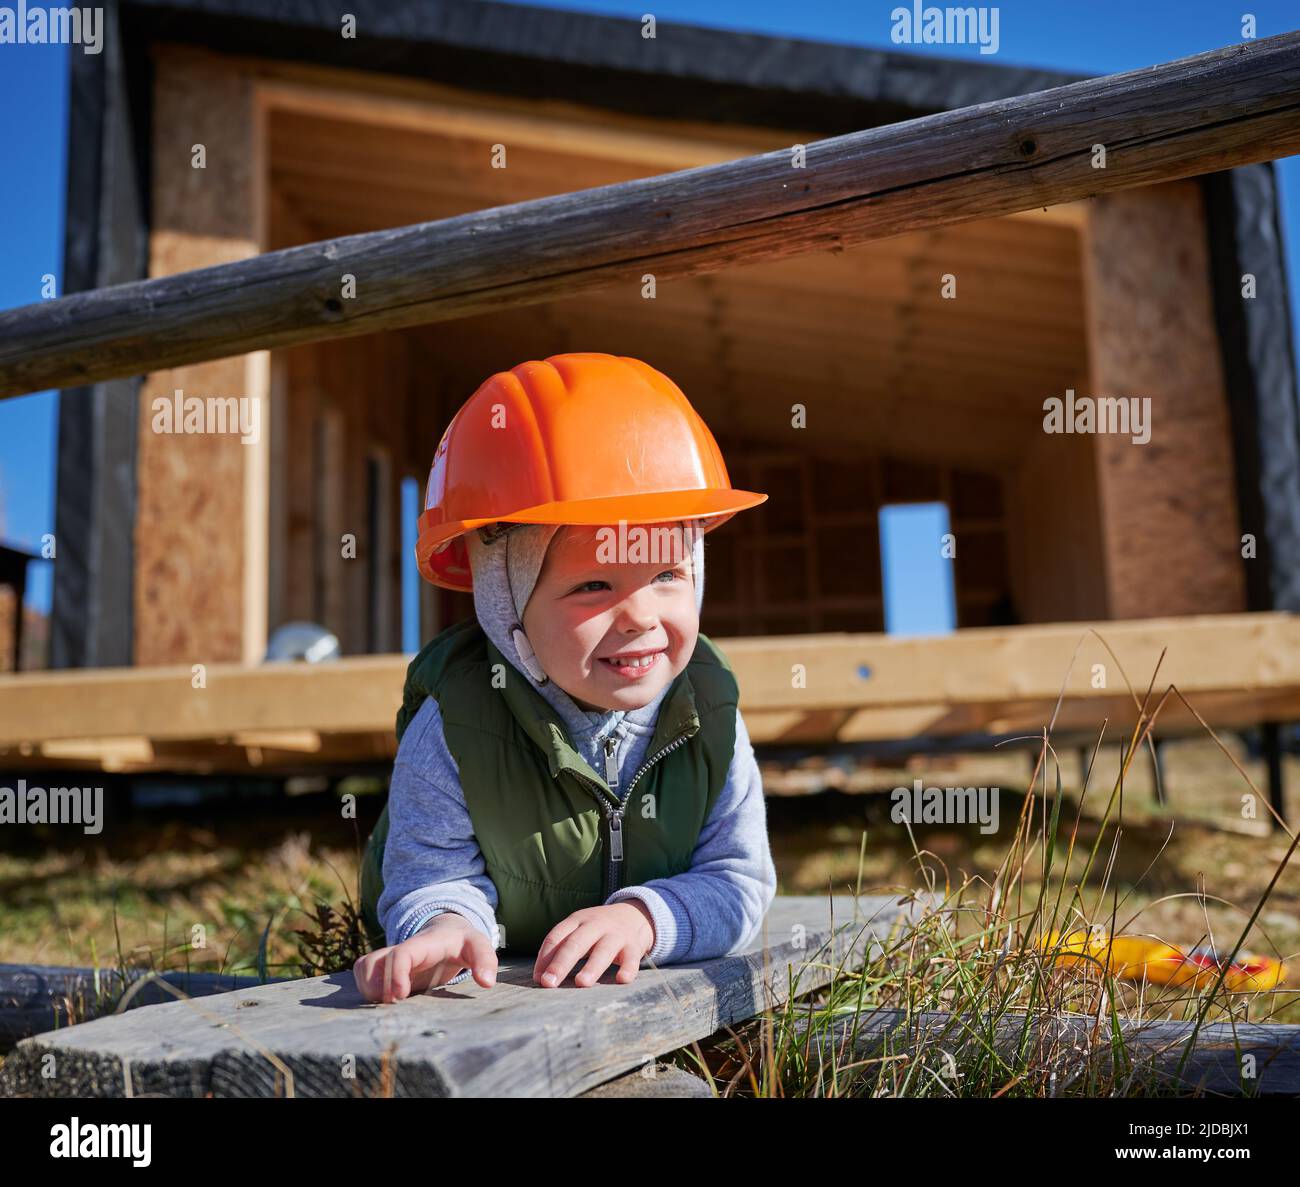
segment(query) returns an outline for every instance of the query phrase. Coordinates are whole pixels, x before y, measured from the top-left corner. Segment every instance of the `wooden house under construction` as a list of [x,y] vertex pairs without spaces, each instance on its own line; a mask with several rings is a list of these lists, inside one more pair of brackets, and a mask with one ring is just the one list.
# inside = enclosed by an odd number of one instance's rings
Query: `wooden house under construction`
[[[637,356],[674,378],[716,433],[736,485],[772,496],[712,536],[702,629],[718,639],[883,631],[878,510],[901,502],[944,502],[958,543],[954,575],[958,626],[1020,630],[1039,625],[1300,609],[1300,437],[1273,167],[1269,162],[991,219],[921,229],[869,243],[478,313],[460,320],[216,359],[64,393],[59,438],[58,555],[51,636],[56,668],[258,662],[276,625],[306,618],[331,628],[349,656],[401,649],[402,481],[422,481],[448,418],[488,375],[526,360],[578,349]],[[109,8],[114,34],[100,57],[73,54],[66,291],[196,270],[290,247],[741,158],[1075,81],[1050,72],[660,24],[649,38],[640,22],[466,0],[412,7],[356,3],[357,36],[341,36],[333,6],[225,0],[126,0]],[[153,407],[178,392],[197,397],[257,396],[266,412],[258,437],[154,432]],[[1045,400],[1149,397],[1150,436],[1045,432]],[[423,587],[420,638],[473,611],[468,596]],[[340,555],[343,535],[356,538],[355,558]]]

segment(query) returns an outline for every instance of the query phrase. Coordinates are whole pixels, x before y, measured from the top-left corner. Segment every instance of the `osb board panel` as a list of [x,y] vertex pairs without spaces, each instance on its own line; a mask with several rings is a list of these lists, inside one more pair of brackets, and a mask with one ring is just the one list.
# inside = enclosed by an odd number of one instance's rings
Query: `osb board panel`
[[1135,445],[1129,436],[1098,434],[1095,439],[1110,617],[1124,618],[1239,611],[1246,607],[1229,420],[1210,290],[1205,223],[1200,189],[1192,180],[1104,195],[1091,205],[1085,255],[1094,386],[1093,396],[1150,397],[1150,442]]
[[[141,665],[238,660],[242,655],[244,618],[244,514],[246,447],[237,434],[154,433],[152,401],[179,388],[189,397],[242,397],[249,394],[246,356],[154,373],[146,378],[141,399],[136,523],[135,662]],[[150,276],[161,276],[241,259],[257,253],[254,207],[253,95],[246,79],[209,63],[176,64],[162,55],[156,60],[153,142],[153,230],[150,247]],[[194,145],[206,146],[206,169],[192,168]]]

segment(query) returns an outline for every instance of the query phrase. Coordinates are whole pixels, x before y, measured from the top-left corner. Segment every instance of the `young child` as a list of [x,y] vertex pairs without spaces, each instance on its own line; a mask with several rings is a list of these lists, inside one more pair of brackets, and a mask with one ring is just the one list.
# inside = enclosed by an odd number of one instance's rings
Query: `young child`
[[768,496],[732,489],[713,437],[672,381],[637,359],[573,353],[524,364],[489,379],[452,420],[435,455],[417,553],[423,574],[440,585],[473,590],[475,617],[440,633],[411,663],[397,724],[400,742],[385,813],[371,838],[363,874],[363,913],[379,947],[355,965],[357,987],[369,1001],[391,1001],[472,975],[483,987],[494,985],[497,947],[535,955],[534,981],[554,988],[582,961],[573,983],[589,987],[614,963],[619,983],[633,980],[643,958],[657,964],[707,959],[745,948],[756,938],[775,891],[760,773],[737,703],[737,685],[724,657],[698,628],[703,595],[705,533]]

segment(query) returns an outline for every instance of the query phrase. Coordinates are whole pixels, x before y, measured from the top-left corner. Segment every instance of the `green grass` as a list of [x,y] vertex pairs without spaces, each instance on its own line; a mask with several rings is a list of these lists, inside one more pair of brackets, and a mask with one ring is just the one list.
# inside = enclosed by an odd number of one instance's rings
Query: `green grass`
[[[1294,840],[1289,839],[1271,867],[1258,861],[1264,839],[1233,837],[1241,848],[1253,841],[1251,860],[1261,882],[1253,897],[1236,903],[1212,895],[1202,884],[1171,895],[1143,893],[1143,883],[1167,853],[1173,830],[1137,877],[1119,877],[1125,834],[1125,780],[1140,745],[1159,712],[1144,714],[1116,762],[1109,798],[1093,809],[1088,784],[1103,765],[1095,760],[1075,802],[1063,794],[1058,756],[1046,740],[1001,860],[984,873],[955,872],[906,825],[912,876],[905,884],[865,885],[868,830],[862,830],[855,889],[859,892],[926,890],[936,904],[900,931],[861,969],[834,967],[828,988],[800,998],[793,991],[786,1008],[727,1033],[726,1038],[677,1053],[678,1064],[709,1076],[719,1094],[771,1097],[876,1096],[948,1097],[1170,1095],[1170,1080],[1127,1044],[1120,1030],[1125,1020],[1172,1019],[1189,1023],[1193,1034],[1210,1021],[1300,1021],[1295,970],[1288,987],[1262,992],[1227,992],[1220,978],[1202,988],[1162,986],[1113,978],[1102,961],[1063,967],[1037,944],[1048,933],[1099,926],[1112,935],[1147,935],[1188,948],[1208,938],[1229,958],[1251,949],[1285,957],[1259,926],[1270,905],[1295,902]],[[1163,935],[1152,923],[1172,901],[1200,912],[1201,935]],[[883,1039],[870,1033],[874,1010],[895,1010],[903,1026]],[[1063,1041],[1054,1033],[1053,1021],[1083,1015],[1092,1021]],[[932,1014],[948,1018],[926,1029],[919,1022]],[[1248,1094],[1254,1086],[1248,1077],[1239,1086]]]

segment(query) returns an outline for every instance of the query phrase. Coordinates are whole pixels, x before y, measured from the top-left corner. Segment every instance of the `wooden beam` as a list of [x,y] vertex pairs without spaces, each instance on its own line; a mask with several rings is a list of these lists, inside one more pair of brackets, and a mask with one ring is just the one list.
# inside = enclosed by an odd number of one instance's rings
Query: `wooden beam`
[[[1187,694],[1300,686],[1300,651],[1285,651],[1300,644],[1300,617],[1269,613],[1149,620],[970,629],[944,636],[899,638],[879,635],[830,634],[725,640],[721,643],[738,676],[745,708],[796,708],[801,698],[826,709],[927,703],[984,704],[997,699],[1054,699],[1063,688],[1069,698],[1125,696],[1123,679],[1101,639],[1114,651],[1133,685],[1144,691],[1162,651],[1168,649],[1157,680],[1161,689],[1173,681]],[[791,688],[792,666],[802,665],[803,688]],[[1103,664],[1106,671],[1094,674],[1092,665]],[[1076,646],[1079,654],[1066,677]]]
[[112,738],[59,739],[44,741],[40,744],[40,753],[42,757],[65,765],[72,762],[88,763],[107,771],[123,770],[134,767],[146,767],[154,762],[155,755],[150,739],[143,737],[117,737]]
[[[615,284],[640,284],[643,273],[679,277],[808,251],[833,250],[922,228],[1058,205],[1108,191],[1228,168],[1300,152],[1300,33],[1293,32],[1144,69],[813,142],[800,170],[785,149],[730,162],[261,255],[257,258],[43,302],[0,315],[0,397],[79,384],[283,345],[451,319],[512,305],[531,304]],[[337,295],[344,272],[359,276],[357,296],[344,302]],[[1107,147],[1106,168],[1093,167],[1096,144]]]
[[232,741],[237,746],[290,751],[305,753],[318,753],[323,746],[319,732],[308,729],[278,731],[254,730],[240,731],[233,735]]
[[[129,986],[144,981],[125,1005],[127,1009],[177,1000],[178,995],[195,998],[268,984],[255,977],[192,971],[172,971],[153,979],[148,969],[128,969],[125,977],[116,969],[96,969],[32,965],[0,964],[0,1054],[9,1051],[16,1042],[33,1035],[85,1021],[114,1009]],[[159,980],[179,992],[171,993]]]
[[[233,664],[209,665],[197,676],[190,665],[36,673],[0,680],[0,747],[36,740],[144,735],[154,741],[232,737],[246,730],[350,732],[393,728],[408,660],[407,656],[351,656],[329,664],[270,663],[255,667]],[[38,716],[25,712],[15,715],[25,697],[72,712],[75,719],[49,723],[53,730],[43,730]]]
[[[1109,1025],[1098,1026],[1094,1016],[1072,1012],[1057,1012],[1031,1016],[1019,1011],[976,1017],[934,1011],[918,1012],[883,1009],[864,1012],[858,1019],[838,1019],[828,1028],[809,1028],[802,1019],[793,1029],[811,1045],[811,1058],[844,1064],[854,1060],[869,1061],[887,1055],[930,1053],[931,1058],[978,1059],[984,1063],[992,1052],[1013,1067],[1026,1049],[1049,1063],[1061,1094],[1095,1095],[1087,1089],[1101,1081],[1186,1094],[1199,1093],[1228,1096],[1285,1095],[1300,1093],[1300,1025],[1264,1024],[1240,1021],[1207,1023],[1197,1030],[1194,1021],[1120,1018],[1125,1066],[1115,1068],[1114,1036]],[[1246,1055],[1253,1058],[1253,1075],[1243,1075]]]
[[[1262,720],[1300,720],[1300,617],[1276,612],[1169,619],[970,629],[939,637],[909,638],[847,633],[718,639],[738,678],[743,709],[753,741],[820,743],[976,733],[1038,732],[1051,718],[1064,685],[1061,727],[1090,729],[1133,712],[1133,703],[1111,650],[1141,697],[1164,649],[1156,696],[1173,682],[1212,724],[1245,724]],[[313,731],[322,737],[321,760],[341,758],[327,735],[353,735],[372,754],[374,737],[391,738],[409,656],[350,656],[328,664],[208,665],[200,689],[189,666],[30,673],[0,679],[0,752],[6,767],[19,768],[47,743],[61,739],[149,739],[162,763],[168,741],[211,740]],[[1161,715],[1161,727],[1197,728],[1187,711],[1173,704]]]
[[[155,1093],[172,1096],[337,1097],[385,1095],[420,1096],[569,1097],[731,1025],[827,985],[835,969],[854,969],[881,953],[893,930],[917,921],[930,906],[924,898],[777,896],[768,912],[762,934],[742,954],[640,972],[632,984],[616,984],[611,971],[582,992],[538,992],[532,981],[534,956],[500,952],[497,984],[486,990],[469,980],[453,989],[436,988],[391,1005],[369,1005],[359,996],[351,970],[320,978],[265,985],[192,1003],[165,1004],[40,1035],[20,1043],[0,1070],[0,1095],[121,1097]],[[40,1074],[48,1054],[55,1055],[55,1076]],[[355,1078],[342,1074],[344,1056],[354,1056]]]

